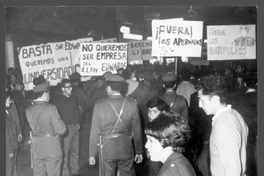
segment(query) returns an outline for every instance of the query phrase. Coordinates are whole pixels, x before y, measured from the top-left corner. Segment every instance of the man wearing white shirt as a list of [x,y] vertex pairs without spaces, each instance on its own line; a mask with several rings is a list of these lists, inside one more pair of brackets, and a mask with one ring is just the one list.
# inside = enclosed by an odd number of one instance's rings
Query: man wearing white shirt
[[199,106],[205,111],[207,115],[214,115],[212,122],[212,131],[210,137],[210,169],[213,176],[246,176],[246,148],[248,132],[248,128],[242,116],[235,110],[231,108],[231,105],[227,105],[226,102],[225,95],[226,91],[224,79],[220,76],[210,75],[202,78],[201,80],[203,87],[198,92],[199,102]]

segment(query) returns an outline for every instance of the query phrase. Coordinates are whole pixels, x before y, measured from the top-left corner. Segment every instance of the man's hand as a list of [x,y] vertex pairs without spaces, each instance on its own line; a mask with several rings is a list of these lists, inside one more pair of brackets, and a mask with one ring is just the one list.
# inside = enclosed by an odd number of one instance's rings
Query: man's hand
[[91,165],[95,165],[96,161],[95,163],[95,158],[93,157],[89,157],[89,164]]
[[136,154],[135,157],[135,162],[137,163],[141,163],[143,159],[142,155],[140,155]]
[[18,142],[21,142],[22,140],[22,134],[19,134],[18,137]]

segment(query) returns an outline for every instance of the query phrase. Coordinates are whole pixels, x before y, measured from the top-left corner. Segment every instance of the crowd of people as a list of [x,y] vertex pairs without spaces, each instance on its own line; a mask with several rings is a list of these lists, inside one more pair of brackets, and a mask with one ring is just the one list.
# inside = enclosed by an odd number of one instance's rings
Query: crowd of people
[[[161,176],[165,175],[216,176],[231,175],[229,176],[257,175],[257,76],[256,71],[247,70],[239,65],[234,69],[213,70],[204,72],[199,71],[194,73],[187,69],[183,69],[176,75],[168,66],[158,70],[156,65],[143,66],[139,65],[128,65],[127,69],[119,68],[116,74],[109,72],[104,73],[103,76],[95,76],[87,81],[81,81],[81,75],[76,71],[53,87],[42,75],[34,79],[34,90],[25,91],[21,73],[13,68],[8,69],[6,81],[6,176],[18,175],[16,167],[17,153],[23,147],[23,143],[29,142],[31,146],[31,165],[35,176],[46,175],[67,176],[80,174],[80,168],[86,163],[93,165],[98,161],[100,166],[99,171],[101,175],[136,175]],[[86,151],[89,151],[89,155],[85,155]],[[27,137],[31,138],[27,141]]]

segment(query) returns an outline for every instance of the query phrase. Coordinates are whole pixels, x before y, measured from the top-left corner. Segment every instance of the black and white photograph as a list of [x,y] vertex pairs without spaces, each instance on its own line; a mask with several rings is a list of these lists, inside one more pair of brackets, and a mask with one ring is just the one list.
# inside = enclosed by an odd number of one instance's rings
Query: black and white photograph
[[4,7],[5,13],[4,45],[5,51],[4,68],[5,94],[5,154],[6,176],[179,176],[259,176],[259,109],[259,59],[259,23],[258,8],[255,4],[251,6],[169,5],[134,6],[119,5],[97,6],[16,6],[8,5]]

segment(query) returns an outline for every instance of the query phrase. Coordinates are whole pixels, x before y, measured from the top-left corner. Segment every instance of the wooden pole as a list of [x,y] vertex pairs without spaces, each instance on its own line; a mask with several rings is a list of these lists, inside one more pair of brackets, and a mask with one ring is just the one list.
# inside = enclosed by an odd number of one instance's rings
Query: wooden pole
[[177,56],[176,56],[174,61],[175,63],[175,73],[177,76]]

